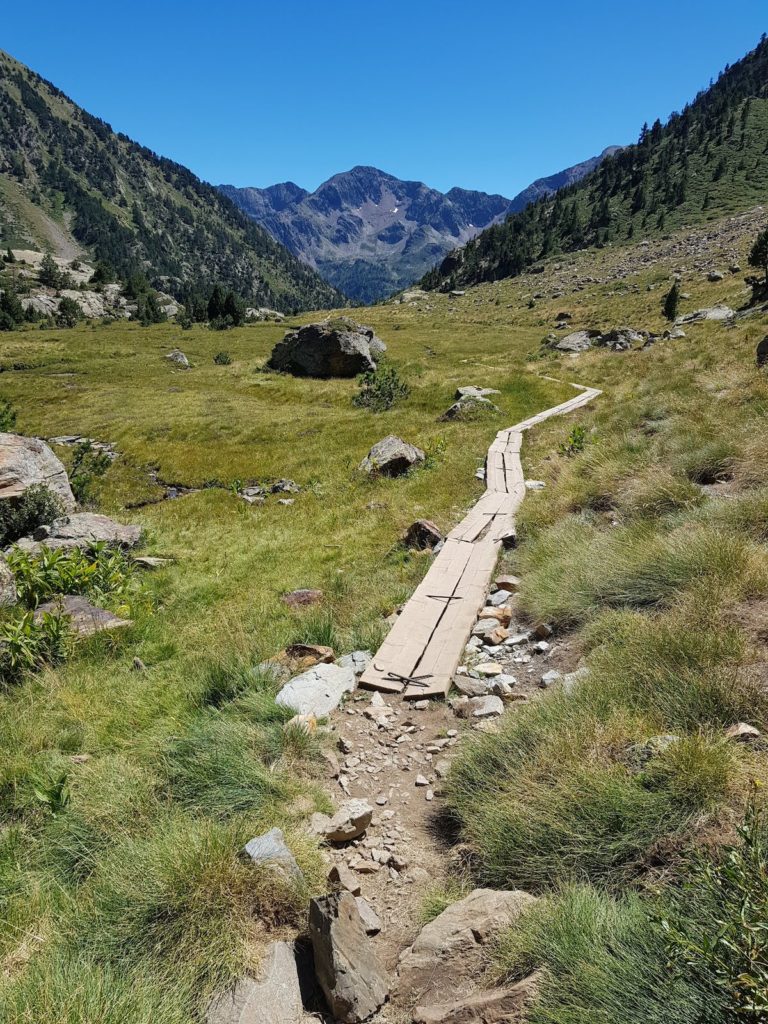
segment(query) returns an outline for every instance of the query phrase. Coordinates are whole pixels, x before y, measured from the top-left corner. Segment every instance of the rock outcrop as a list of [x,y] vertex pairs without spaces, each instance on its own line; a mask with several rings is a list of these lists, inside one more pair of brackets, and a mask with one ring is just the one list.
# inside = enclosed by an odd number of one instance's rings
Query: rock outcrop
[[358,469],[367,473],[388,476],[392,477],[402,475],[412,468],[424,462],[426,458],[425,452],[419,448],[393,435],[388,435],[372,447],[365,459],[361,463]]
[[44,485],[59,501],[64,511],[72,511],[75,507],[75,501],[64,466],[46,443],[38,439],[10,433],[0,433],[0,501],[20,498],[31,486]]
[[485,945],[516,921],[523,912],[535,902],[535,897],[523,891],[499,891],[479,888],[449,907],[424,927],[411,947],[405,950],[398,963],[398,976],[394,988],[399,1001],[405,1005],[426,1005],[463,999],[474,992],[476,981],[482,972]]
[[121,524],[104,515],[84,512],[77,513],[55,520],[53,524],[40,526],[32,535],[18,540],[15,546],[29,552],[37,552],[43,547],[51,549],[85,549],[98,542],[126,550],[136,547],[140,541],[142,532],[139,526]]
[[354,896],[350,892],[343,891],[310,901],[309,929],[314,955],[316,976],[325,996],[334,1019],[342,1024],[358,1024],[373,1015],[385,1001],[389,992],[389,981],[383,966],[369,940]]
[[340,318],[306,325],[288,333],[274,348],[267,364],[268,369],[289,373],[298,376],[307,376],[317,378],[352,377],[376,369],[377,361],[386,350],[384,343],[379,339],[371,328],[357,323],[347,318]]

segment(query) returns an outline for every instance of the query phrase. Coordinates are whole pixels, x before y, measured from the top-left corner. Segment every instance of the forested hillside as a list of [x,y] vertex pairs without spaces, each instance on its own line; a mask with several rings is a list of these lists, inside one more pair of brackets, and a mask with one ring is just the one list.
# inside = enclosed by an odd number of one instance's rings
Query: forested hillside
[[423,287],[448,289],[515,275],[541,258],[594,245],[603,246],[699,223],[754,206],[768,196],[768,42],[764,37],[754,51],[721,73],[718,79],[680,112],[673,113],[665,125],[659,121],[643,127],[638,143],[616,152],[580,182],[543,199],[489,229],[449,255],[423,278]]
[[162,289],[182,298],[190,287],[206,287],[220,281],[253,304],[293,311],[340,304],[342,297],[310,268],[300,262],[211,185],[199,180],[191,171],[146,149],[72,103],[62,92],[0,50],[0,243],[24,249],[48,249],[69,259],[83,254],[104,264],[123,279],[141,270]]

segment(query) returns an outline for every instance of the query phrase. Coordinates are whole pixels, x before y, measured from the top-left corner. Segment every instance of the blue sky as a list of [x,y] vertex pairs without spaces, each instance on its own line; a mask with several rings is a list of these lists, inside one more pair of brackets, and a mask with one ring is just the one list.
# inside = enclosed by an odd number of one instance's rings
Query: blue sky
[[527,3],[478,0],[470,4],[444,0],[391,0],[385,3],[347,0],[213,3],[135,0],[129,4],[38,0],[33,4],[6,3],[0,21],[0,46],[59,86],[78,103],[147,146],[186,165],[209,181],[262,186],[289,179],[311,189],[335,172],[363,163],[446,190],[454,185],[513,195],[533,180],[599,152],[605,145],[634,141],[643,122],[666,117],[755,44],[768,25],[766,0],[658,0]]

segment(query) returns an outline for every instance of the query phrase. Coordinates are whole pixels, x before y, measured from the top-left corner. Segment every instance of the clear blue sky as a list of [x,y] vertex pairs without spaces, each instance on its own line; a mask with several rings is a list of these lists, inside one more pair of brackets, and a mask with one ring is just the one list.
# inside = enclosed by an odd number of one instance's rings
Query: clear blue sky
[[363,163],[445,190],[454,185],[513,195],[532,180],[593,155],[609,144],[634,141],[643,122],[666,117],[755,44],[768,25],[766,0],[582,0],[551,0],[544,4],[497,0],[387,0],[297,0],[203,3],[198,0],[139,0],[118,4],[89,0],[6,3],[0,19],[0,46],[59,86],[79,104],[147,146],[186,165],[208,181],[262,186],[289,179],[311,189],[335,172]]

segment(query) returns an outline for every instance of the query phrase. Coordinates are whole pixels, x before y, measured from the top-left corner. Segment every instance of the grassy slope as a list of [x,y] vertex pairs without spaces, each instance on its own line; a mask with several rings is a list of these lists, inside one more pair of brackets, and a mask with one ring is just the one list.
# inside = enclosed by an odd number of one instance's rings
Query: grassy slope
[[[151,551],[176,556],[178,564],[149,578],[147,594],[133,600],[137,627],[113,641],[92,644],[63,668],[48,671],[0,697],[0,796],[6,829],[0,834],[2,1004],[6,1018],[41,1024],[56,1022],[187,1024],[214,984],[256,959],[266,935],[297,925],[304,892],[270,892],[239,866],[235,854],[246,838],[275,822],[288,829],[313,887],[320,885],[316,857],[294,828],[314,806],[312,750],[285,738],[269,686],[243,671],[296,637],[331,642],[340,651],[377,644],[385,616],[408,594],[428,564],[424,557],[406,557],[395,545],[403,529],[419,515],[450,527],[482,488],[473,475],[495,430],[562,399],[569,389],[520,372],[520,356],[532,346],[532,332],[510,330],[495,317],[471,329],[440,306],[431,314],[390,307],[369,312],[414,391],[409,403],[381,416],[351,407],[355,383],[294,380],[258,372],[283,329],[266,324],[222,334],[165,325],[148,330],[132,325],[14,333],[4,339],[3,366],[24,362],[32,368],[2,373],[0,391],[20,409],[19,430],[44,435],[75,431],[114,441],[125,454],[102,481],[101,507],[147,527]],[[226,490],[213,489],[128,513],[124,503],[155,494],[146,465],[158,464],[162,478],[184,483],[292,477],[308,489],[291,506],[248,507]],[[360,481],[354,468],[372,443],[392,430],[432,451],[435,464],[402,481]],[[474,382],[499,386],[503,418],[476,424],[438,424],[458,385]],[[283,590],[320,585],[328,596],[320,614],[292,614],[278,599]],[[54,817],[35,793],[48,790],[64,772],[68,778],[71,802]],[[188,373],[173,371],[162,355],[178,343],[196,364]],[[213,355],[225,346],[234,357],[232,366],[214,366]],[[131,671],[133,656],[141,656],[149,671]]]
[[[628,353],[597,351],[576,358],[547,354],[540,364],[542,371],[604,388],[605,397],[580,414],[588,445],[576,455],[556,454],[564,426],[551,421],[535,433],[524,453],[529,475],[545,479],[549,488],[526,501],[519,523],[524,542],[508,564],[524,578],[520,604],[532,619],[548,619],[582,651],[593,673],[570,698],[558,693],[506,720],[499,734],[481,739],[464,753],[452,778],[452,803],[477,858],[478,876],[497,885],[523,887],[552,896],[500,952],[501,971],[516,976],[537,965],[549,968],[540,1002],[530,1018],[537,1023],[762,1020],[759,1011],[732,1017],[733,1007],[707,971],[674,977],[655,915],[679,915],[700,935],[715,936],[717,915],[696,890],[678,902],[676,885],[690,873],[690,855],[732,840],[751,791],[750,779],[766,780],[766,751],[723,742],[724,728],[739,720],[768,727],[764,642],[768,569],[768,494],[765,488],[765,414],[768,384],[754,362],[755,345],[766,334],[764,314],[727,326],[712,323],[686,326],[687,338]],[[559,309],[573,311],[575,326],[624,325],[661,331],[660,301],[678,257],[629,278],[625,287],[601,284],[513,315],[549,330]],[[686,311],[721,300],[738,307],[748,297],[739,277],[712,285],[699,273],[683,278]],[[631,747],[662,733],[682,740],[640,773],[632,765]],[[532,287],[545,292],[553,283],[547,274],[508,286],[483,286],[469,294],[524,297]],[[624,258],[619,252],[577,256],[582,278]],[[751,893],[759,920],[768,912],[764,882]]]

